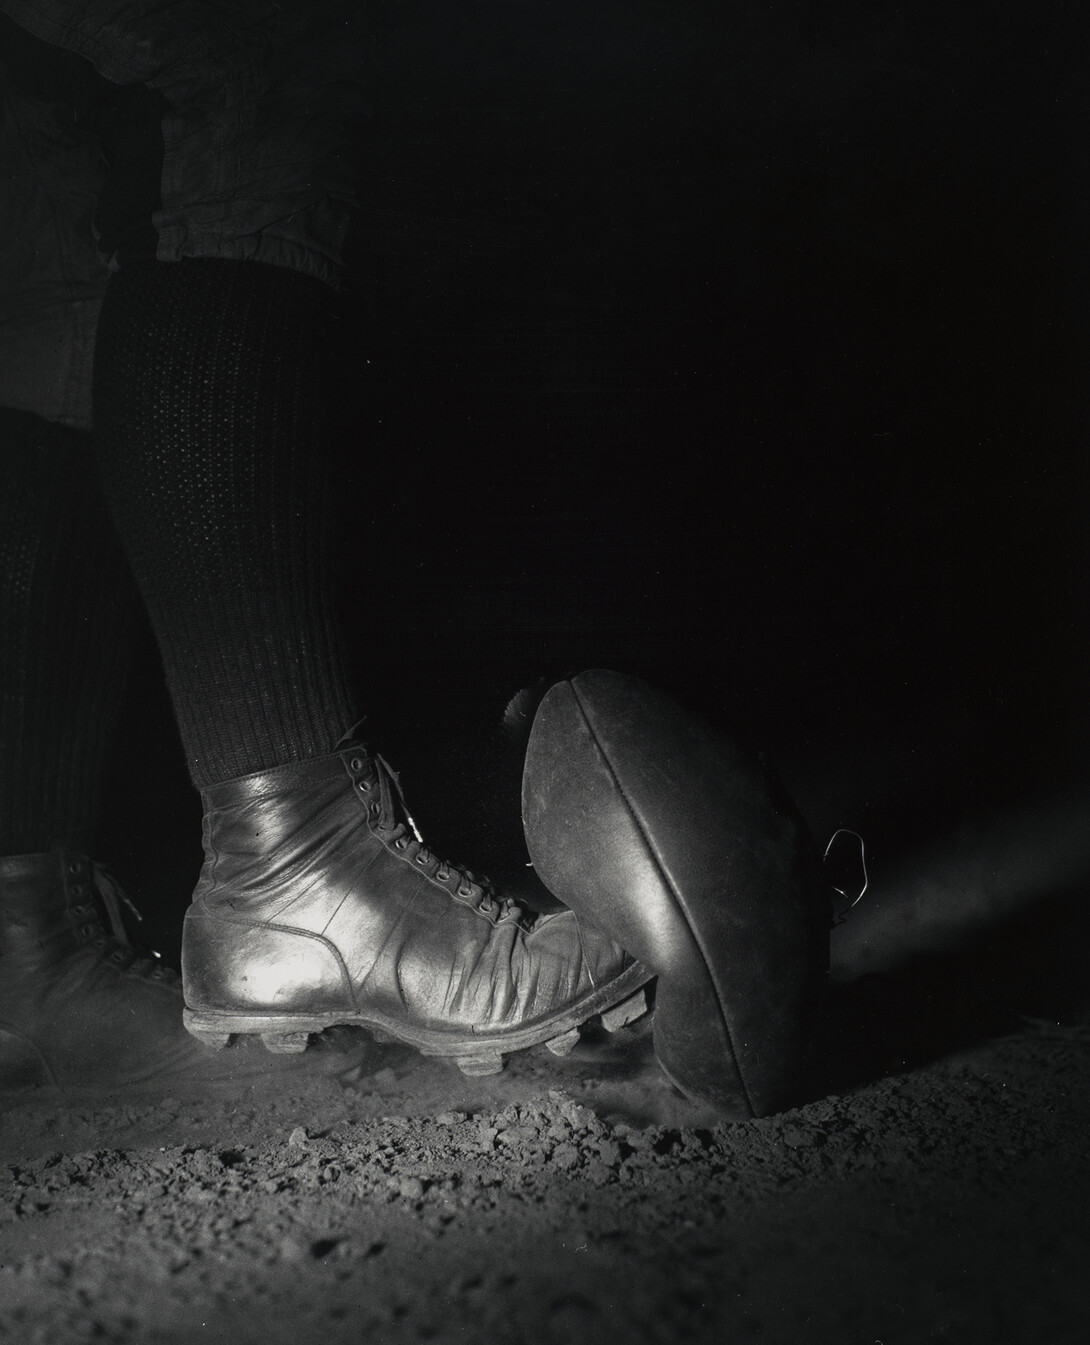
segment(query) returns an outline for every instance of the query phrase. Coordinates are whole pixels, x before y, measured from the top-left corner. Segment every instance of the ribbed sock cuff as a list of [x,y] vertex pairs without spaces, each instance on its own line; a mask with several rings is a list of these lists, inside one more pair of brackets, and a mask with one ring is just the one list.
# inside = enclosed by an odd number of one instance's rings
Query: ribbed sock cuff
[[335,455],[344,446],[347,379],[338,296],[314,279],[254,262],[187,261],[135,267],[110,279],[98,335],[95,377],[96,434],[106,491],[156,632],[193,780],[199,786],[325,752],[358,717],[347,676],[335,596],[336,550],[343,507],[335,495]]

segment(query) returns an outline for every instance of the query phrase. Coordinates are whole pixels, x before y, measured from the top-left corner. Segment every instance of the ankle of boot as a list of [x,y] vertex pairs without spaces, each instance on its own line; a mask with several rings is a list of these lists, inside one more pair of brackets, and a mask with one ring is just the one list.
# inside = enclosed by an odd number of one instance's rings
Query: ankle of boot
[[201,900],[227,881],[237,890],[249,875],[261,876],[272,863],[279,867],[289,864],[292,852],[301,847],[309,848],[323,837],[327,840],[359,822],[359,811],[352,806],[350,778],[344,752],[282,765],[212,785],[202,791],[205,862],[193,899]]

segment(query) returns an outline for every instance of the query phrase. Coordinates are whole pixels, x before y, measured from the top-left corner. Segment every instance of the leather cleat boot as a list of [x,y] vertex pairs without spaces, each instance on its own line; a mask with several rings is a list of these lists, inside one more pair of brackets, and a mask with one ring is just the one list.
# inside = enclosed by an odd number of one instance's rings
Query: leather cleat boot
[[606,936],[568,911],[539,916],[469,872],[437,858],[418,835],[392,768],[357,742],[347,741],[328,757],[284,765],[205,789],[205,864],[185,921],[182,958],[186,1027],[208,1045],[220,1046],[235,1034],[258,1034],[271,1050],[299,1050],[310,1035],[333,1025],[351,1025],[452,1060],[468,1075],[497,1072],[506,1053],[560,1040],[564,1050],[581,1023],[635,1000],[651,974]]
[[538,705],[526,751],[523,781],[523,818],[528,850],[537,873],[556,898],[605,930],[657,975],[653,1041],[660,1066],[680,1091],[738,1121],[768,1114],[793,1103],[802,1084],[808,1039],[815,1024],[828,969],[831,894],[804,822],[761,759],[653,686],[625,674],[593,669],[552,685]]
[[[0,1093],[36,1087],[67,1092],[220,1092],[302,1074],[296,1065],[278,1067],[264,1052],[233,1050],[211,1058],[183,1029],[181,978],[152,953],[143,953],[129,939],[121,908],[135,909],[105,868],[78,853],[52,852],[0,858]],[[331,1051],[309,1072],[349,1070],[354,1062],[349,1054]]]

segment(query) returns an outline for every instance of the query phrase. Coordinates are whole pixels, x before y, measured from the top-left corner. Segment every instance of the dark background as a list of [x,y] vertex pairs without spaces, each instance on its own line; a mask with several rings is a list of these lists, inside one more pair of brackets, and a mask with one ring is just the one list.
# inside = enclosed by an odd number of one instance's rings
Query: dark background
[[[497,728],[508,696],[540,675],[599,664],[647,675],[768,749],[821,839],[840,824],[864,831],[878,869],[907,844],[1086,782],[1085,264],[1085,131],[1073,6],[998,1],[986,7],[882,3],[513,3],[416,0],[377,7],[371,114],[359,137],[368,200],[354,254],[356,429],[340,453],[349,519],[343,558],[352,651],[372,743],[402,768],[411,805],[438,850],[503,874],[519,868],[516,761]],[[149,912],[148,932],[171,953],[200,859],[199,820],[149,637],[116,765],[103,848]]]

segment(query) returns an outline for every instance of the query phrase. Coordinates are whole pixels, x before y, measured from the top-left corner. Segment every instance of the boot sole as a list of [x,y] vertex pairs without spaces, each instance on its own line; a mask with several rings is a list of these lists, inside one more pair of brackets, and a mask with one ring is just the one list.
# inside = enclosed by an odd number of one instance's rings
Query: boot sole
[[378,1042],[399,1042],[419,1050],[423,1055],[450,1059],[465,1075],[480,1076],[496,1073],[503,1069],[505,1055],[545,1043],[555,1055],[567,1055],[579,1041],[579,1028],[596,1016],[611,1033],[643,1016],[649,1009],[647,985],[654,974],[639,963],[633,963],[622,975],[569,1008],[565,1013],[509,1030],[469,1035],[417,1027],[376,1012],[335,1012],[315,1014],[235,1013],[185,1007],[182,1017],[187,1030],[206,1045],[216,1049],[224,1048],[234,1035],[258,1035],[268,1050],[277,1053],[296,1053],[307,1049],[311,1036],[340,1025],[366,1029]]

